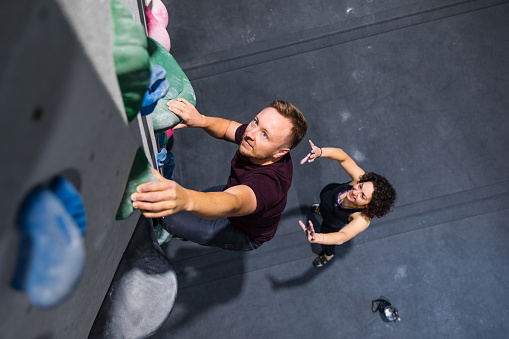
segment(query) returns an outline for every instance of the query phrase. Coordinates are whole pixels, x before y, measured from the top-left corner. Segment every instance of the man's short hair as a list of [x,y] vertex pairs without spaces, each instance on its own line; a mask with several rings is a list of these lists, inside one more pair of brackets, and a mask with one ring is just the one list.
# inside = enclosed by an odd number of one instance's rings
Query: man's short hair
[[288,102],[279,100],[275,100],[268,106],[276,109],[281,115],[289,119],[293,125],[292,130],[285,145],[292,149],[297,146],[304,137],[307,131],[307,123],[306,119],[299,109],[292,104]]

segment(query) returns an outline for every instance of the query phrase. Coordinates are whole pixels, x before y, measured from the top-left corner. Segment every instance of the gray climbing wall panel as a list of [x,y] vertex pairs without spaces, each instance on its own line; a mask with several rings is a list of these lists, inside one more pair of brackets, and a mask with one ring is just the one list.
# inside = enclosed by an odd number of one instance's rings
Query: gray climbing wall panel
[[[115,216],[136,151],[143,146],[150,161],[156,145],[152,134],[145,132],[151,130],[151,120],[139,117],[128,125],[124,114],[112,57],[112,33],[110,1],[84,2],[69,2],[53,0],[27,1],[23,0],[3,4],[0,16],[2,52],[0,56],[0,124],[2,128],[0,150],[2,161],[0,180],[1,193],[0,220],[0,338],[82,338],[87,336],[139,217],[139,211],[124,220],[116,221]],[[40,309],[32,305],[25,293],[13,290],[10,283],[16,263],[19,237],[15,224],[20,202],[35,185],[70,170],[84,203],[87,215],[87,229],[85,237],[86,262],[81,280],[70,297],[54,308]],[[122,0],[133,13],[135,20],[143,22],[137,0]]]

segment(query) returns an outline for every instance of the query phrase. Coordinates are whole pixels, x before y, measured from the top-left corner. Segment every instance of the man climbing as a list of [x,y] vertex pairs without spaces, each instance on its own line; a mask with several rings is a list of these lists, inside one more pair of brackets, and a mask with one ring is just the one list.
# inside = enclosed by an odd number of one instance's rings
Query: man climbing
[[142,184],[132,196],[133,207],[142,210],[144,215],[149,218],[164,217],[164,227],[172,234],[206,246],[214,246],[237,251],[249,251],[257,248],[263,243],[273,238],[287,201],[287,193],[291,185],[293,169],[289,151],[298,145],[307,132],[307,123],[305,118],[297,108],[288,102],[276,100],[256,115],[248,125],[220,118],[201,115],[192,104],[184,99],[168,101],[168,108],[182,118],[183,122],[174,128],[197,127],[204,129],[208,134],[216,138],[240,144],[231,162],[231,172],[226,185],[213,187],[203,192],[186,189],[175,182],[164,178],[156,171],[159,181]]

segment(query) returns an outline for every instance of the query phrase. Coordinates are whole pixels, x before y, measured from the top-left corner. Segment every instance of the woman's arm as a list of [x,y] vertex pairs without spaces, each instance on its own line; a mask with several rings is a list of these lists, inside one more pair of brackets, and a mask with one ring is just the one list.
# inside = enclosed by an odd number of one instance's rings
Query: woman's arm
[[339,162],[339,163],[352,179],[354,184],[358,182],[359,178],[365,173],[363,169],[359,167],[351,157],[345,152],[341,148],[325,147],[318,147],[313,144],[311,140],[309,140],[311,147],[311,151],[305,158],[301,160],[301,164],[308,162],[312,162],[318,158],[327,158],[335,160]]
[[309,220],[309,226],[305,226],[303,222],[299,220],[300,227],[307,233],[309,243],[315,243],[325,245],[340,245],[348,241],[354,237],[358,234],[362,232],[368,227],[370,223],[370,219],[364,216],[359,212],[355,212],[357,213],[352,214],[352,219],[349,224],[342,228],[340,231],[326,234],[322,233],[315,233],[312,222]]

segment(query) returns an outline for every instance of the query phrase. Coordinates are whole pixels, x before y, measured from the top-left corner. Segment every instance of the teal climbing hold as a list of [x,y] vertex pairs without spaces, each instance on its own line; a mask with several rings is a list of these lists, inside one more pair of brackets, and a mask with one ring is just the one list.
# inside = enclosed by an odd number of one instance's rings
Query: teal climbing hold
[[[82,233],[72,214],[82,223],[85,219],[83,206],[80,206],[74,191],[69,193],[68,184],[64,179],[58,178],[53,187],[56,193],[41,185],[34,188],[24,200],[18,213],[17,222],[17,228],[20,233],[20,244],[18,254],[18,261],[12,282],[12,288],[25,291],[33,304],[42,308],[52,307],[60,303],[71,294],[77,285],[82,274],[85,262],[85,248]],[[61,196],[65,201],[60,200]]]
[[165,230],[163,226],[159,223],[155,226],[154,227],[154,233],[156,238],[159,245],[161,245],[168,242],[173,238],[172,234],[171,234]]
[[121,202],[116,215],[116,220],[123,220],[130,216],[134,211],[132,204],[131,196],[136,190],[137,186],[141,185],[141,184],[153,181],[158,181],[158,178],[153,173],[143,150],[144,149],[139,148],[135,156]]
[[126,115],[129,122],[133,120],[141,108],[142,102],[150,80],[151,72],[149,56],[146,49],[147,43],[145,32],[141,24],[134,21],[130,10],[118,1],[114,0],[111,3],[114,32],[114,44],[113,53],[117,77],[123,100]]
[[159,100],[151,116],[155,132],[160,132],[172,128],[182,121],[179,117],[169,110],[166,104],[169,100],[181,98],[185,99],[194,105],[196,104],[196,98],[195,93],[189,80],[176,61],[170,53],[159,43],[150,37],[147,37],[148,44],[147,48],[152,64],[161,65],[166,71],[166,79],[168,80],[170,87],[167,93],[163,98]]

